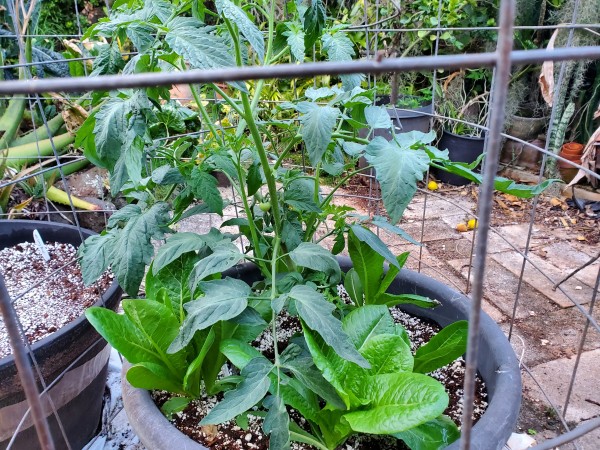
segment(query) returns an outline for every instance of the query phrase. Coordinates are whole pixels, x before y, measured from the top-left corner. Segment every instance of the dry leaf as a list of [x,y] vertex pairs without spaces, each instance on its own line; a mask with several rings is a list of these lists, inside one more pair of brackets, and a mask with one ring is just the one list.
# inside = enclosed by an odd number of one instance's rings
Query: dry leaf
[[560,206],[562,203],[563,202],[559,199],[555,197],[553,197],[550,201],[551,205],[554,207]]
[[216,425],[205,425],[200,427],[202,433],[206,436],[207,440],[211,441],[215,439],[215,438],[218,434],[218,429]]
[[575,238],[579,241],[586,241],[586,239],[583,235],[579,235]]
[[[554,65],[553,61],[545,61],[542,65],[541,72],[538,81],[542,95],[544,99],[549,106],[552,106],[554,89]],[[547,50],[552,50],[554,47],[554,45],[559,29],[556,29],[552,35],[548,43]]]
[[[588,141],[584,148],[581,160],[581,166],[595,172],[596,153],[598,152],[598,144],[600,141],[600,127],[598,127]],[[586,176],[593,188],[598,187],[598,179],[588,174],[580,169],[572,180],[567,186],[568,187],[573,186]]]
[[505,194],[503,195],[506,200],[512,202],[521,203],[520,199],[517,197],[513,195],[509,194]]

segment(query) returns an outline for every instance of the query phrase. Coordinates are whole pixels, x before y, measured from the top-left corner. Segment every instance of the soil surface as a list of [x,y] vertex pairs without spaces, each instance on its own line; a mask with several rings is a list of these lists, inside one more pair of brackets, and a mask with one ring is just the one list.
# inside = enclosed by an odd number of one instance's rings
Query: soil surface
[[[240,450],[253,449],[268,450],[269,440],[262,431],[262,418],[249,414],[247,423],[240,423],[233,420],[220,425],[198,426],[199,422],[204,418],[221,397],[203,397],[190,403],[182,412],[174,414],[171,421],[178,429],[191,438],[214,450]],[[445,386],[450,399],[449,405],[444,413],[450,417],[459,427],[462,411],[462,403],[465,361],[462,357],[452,363],[430,374]],[[391,312],[395,322],[404,325],[410,338],[413,353],[422,345],[428,342],[441,328],[435,323],[406,314],[399,309],[393,308]],[[388,437],[363,435],[350,438],[341,448],[345,450],[375,450],[408,449],[401,441]],[[283,351],[291,337],[302,330],[298,319],[283,313],[278,318],[278,326],[281,331],[278,335],[278,350]],[[475,422],[482,416],[487,406],[487,395],[484,382],[477,375],[476,388],[476,398],[473,418]],[[269,358],[273,360],[273,338],[268,328],[252,344]],[[158,407],[162,406],[173,395],[162,391],[154,391],[153,398]],[[292,420],[302,427],[308,430],[306,421],[293,410],[287,408]],[[307,450],[315,448],[309,445],[293,442],[292,450]]]
[[[36,342],[53,333],[62,327],[81,316],[86,308],[94,304],[106,290],[112,281],[112,276],[107,274],[90,286],[85,286],[82,279],[80,266],[76,260],[76,248],[69,244],[59,243],[45,243],[51,260],[46,262],[37,246],[32,243],[27,242],[0,250],[0,268],[24,333],[30,343]],[[0,316],[0,358],[12,353],[2,318]]]

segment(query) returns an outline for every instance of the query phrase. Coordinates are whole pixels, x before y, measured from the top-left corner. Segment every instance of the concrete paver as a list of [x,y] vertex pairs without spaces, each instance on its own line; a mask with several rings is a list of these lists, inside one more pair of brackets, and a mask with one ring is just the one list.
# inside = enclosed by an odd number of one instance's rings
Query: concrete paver
[[[525,266],[524,279],[527,283],[563,308],[571,307],[575,304],[559,289],[553,292],[552,287],[553,283],[547,279],[544,275],[529,262]],[[561,285],[562,289],[574,300],[583,305],[590,302],[592,297],[592,289],[575,276]],[[490,255],[492,259],[510,271],[518,277],[520,273],[522,265],[523,257],[519,254],[513,251],[499,253],[494,253]],[[528,257],[532,263],[551,278],[555,282],[563,278],[563,273],[550,262],[545,260],[533,253],[529,253]]]
[[[566,412],[566,420],[578,422],[596,417],[600,414],[600,391],[598,387],[598,360],[600,356],[600,349],[582,353],[570,403]],[[544,388],[545,393],[554,404],[563,408],[575,362],[575,357],[559,359],[538,365],[530,369],[534,377]],[[529,395],[542,401],[546,401],[530,377],[525,376],[523,381]]]

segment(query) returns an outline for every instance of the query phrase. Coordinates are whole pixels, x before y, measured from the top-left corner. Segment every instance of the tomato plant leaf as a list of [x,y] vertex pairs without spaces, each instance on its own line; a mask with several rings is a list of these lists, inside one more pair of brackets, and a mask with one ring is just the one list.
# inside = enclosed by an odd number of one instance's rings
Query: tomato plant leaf
[[291,53],[296,61],[303,62],[305,57],[305,34],[303,29],[301,25],[297,22],[286,22],[287,31],[283,32],[283,36],[287,37],[287,43],[290,48]]
[[381,187],[383,203],[389,215],[392,224],[396,224],[401,218],[405,208],[412,199],[416,191],[418,181],[422,181],[424,173],[429,165],[429,157],[424,150],[399,145],[395,140],[389,142],[379,135],[373,139],[366,147],[366,159],[376,170],[376,177]]
[[299,119],[302,125],[300,133],[306,145],[311,164],[315,166],[321,161],[330,142],[337,120],[340,115],[340,109],[330,106],[320,106],[316,104],[308,102],[302,102],[298,105],[303,113]]
[[222,215],[224,204],[223,200],[217,186],[218,183],[215,177],[208,173],[202,170],[198,166],[191,172],[190,185],[195,195],[204,201],[208,206],[212,212]]
[[[336,29],[329,33],[326,33],[322,36],[323,48],[328,57],[328,61],[349,61],[353,59],[355,55],[355,51],[352,41],[348,35],[340,29]],[[342,82],[343,89],[346,91],[352,91],[354,88],[359,87],[364,78],[364,74],[357,73],[359,74],[339,75]]]
[[190,17],[176,17],[167,23],[169,30],[165,36],[165,40],[172,49],[190,63],[193,68],[202,69],[214,69],[235,66],[235,62],[231,54],[228,46],[223,39],[214,33],[214,27],[204,26],[201,22],[194,18]]
[[244,11],[229,0],[216,0],[215,4],[218,12],[225,17],[233,22],[238,28],[238,29],[254,49],[261,63],[264,61],[264,55],[265,51],[263,35],[254,23],[250,20],[248,16]]
[[303,16],[303,20],[305,35],[305,48],[312,48],[313,45],[320,36],[325,25],[326,17],[326,10],[322,0],[313,0],[305,11]]

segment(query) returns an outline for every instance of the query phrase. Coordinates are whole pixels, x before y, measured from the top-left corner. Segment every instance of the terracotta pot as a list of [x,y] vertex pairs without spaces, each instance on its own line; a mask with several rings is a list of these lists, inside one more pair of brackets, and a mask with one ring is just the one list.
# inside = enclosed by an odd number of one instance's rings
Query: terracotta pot
[[[562,150],[558,155],[568,160],[569,162],[558,160],[558,166],[561,177],[565,183],[569,183],[576,175],[579,169],[573,166],[573,164],[581,165],[581,153],[577,154],[572,154],[568,152]],[[567,145],[571,144],[582,145],[576,143],[564,144]],[[583,149],[583,146],[580,147]]]
[[582,144],[574,142],[570,142],[564,144],[561,149],[561,155],[563,154],[573,156],[577,156],[581,157],[584,147]]

